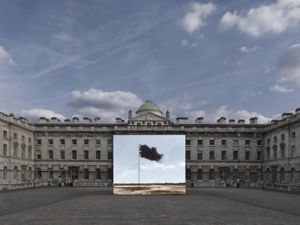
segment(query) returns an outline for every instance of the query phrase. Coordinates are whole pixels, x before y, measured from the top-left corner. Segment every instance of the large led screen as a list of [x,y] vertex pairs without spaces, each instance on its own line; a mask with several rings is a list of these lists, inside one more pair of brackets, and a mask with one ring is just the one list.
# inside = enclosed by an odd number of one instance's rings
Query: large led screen
[[114,173],[113,186],[113,190],[114,194],[185,194],[185,135],[114,135],[113,143],[113,169]]

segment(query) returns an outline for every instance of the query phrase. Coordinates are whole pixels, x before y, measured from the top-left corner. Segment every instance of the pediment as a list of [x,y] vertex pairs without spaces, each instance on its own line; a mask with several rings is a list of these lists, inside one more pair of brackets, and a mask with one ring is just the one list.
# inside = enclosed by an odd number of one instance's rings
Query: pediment
[[154,113],[150,112],[145,112],[147,113],[140,114],[132,118],[132,120],[137,121],[166,121],[166,118],[162,116],[160,116]]

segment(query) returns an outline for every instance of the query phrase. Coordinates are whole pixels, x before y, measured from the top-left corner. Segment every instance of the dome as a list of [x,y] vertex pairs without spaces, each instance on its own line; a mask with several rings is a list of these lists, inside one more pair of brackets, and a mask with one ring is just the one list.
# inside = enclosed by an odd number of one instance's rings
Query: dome
[[158,106],[150,100],[146,100],[139,108],[136,112],[136,114],[138,114],[144,112],[150,112],[154,113],[158,115],[162,115],[162,113]]

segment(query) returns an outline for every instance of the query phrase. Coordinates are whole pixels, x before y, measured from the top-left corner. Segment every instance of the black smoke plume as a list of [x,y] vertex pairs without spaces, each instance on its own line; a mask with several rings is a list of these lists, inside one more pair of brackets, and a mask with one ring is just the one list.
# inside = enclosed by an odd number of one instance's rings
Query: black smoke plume
[[158,162],[162,159],[163,155],[158,153],[156,148],[154,147],[151,148],[146,145],[140,145],[139,150],[140,155],[141,157],[152,161],[156,161]]

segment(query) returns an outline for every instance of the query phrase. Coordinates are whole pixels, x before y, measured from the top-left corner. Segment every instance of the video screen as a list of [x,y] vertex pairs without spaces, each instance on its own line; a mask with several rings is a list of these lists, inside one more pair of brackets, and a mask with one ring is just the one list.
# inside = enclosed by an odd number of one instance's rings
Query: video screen
[[185,135],[114,135],[113,140],[113,165],[114,177],[113,182],[114,194],[146,194],[185,194]]

